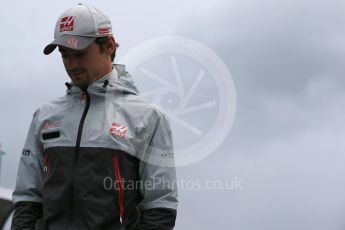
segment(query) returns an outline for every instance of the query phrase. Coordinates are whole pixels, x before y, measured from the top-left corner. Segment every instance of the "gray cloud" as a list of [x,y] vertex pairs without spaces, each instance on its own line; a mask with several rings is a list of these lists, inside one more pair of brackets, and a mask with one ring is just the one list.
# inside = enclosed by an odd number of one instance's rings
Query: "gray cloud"
[[343,229],[345,224],[343,220],[345,201],[343,195],[345,188],[343,181],[344,170],[342,165],[345,147],[343,143],[345,123],[343,119],[345,114],[344,103],[345,94],[343,73],[344,47],[341,41],[344,36],[343,26],[345,19],[343,13],[344,3],[339,1],[244,1],[225,3],[211,13],[204,11],[193,17],[188,17],[189,23],[181,24],[180,33],[202,41],[218,53],[232,70],[238,93],[238,107],[235,124],[226,142],[217,152],[203,162],[180,173],[196,177],[219,179],[238,177],[244,180],[244,190],[237,192],[222,192],[216,191],[205,193],[197,192],[186,193],[187,204],[182,208],[189,210],[196,205],[193,201],[198,200],[198,209],[205,210],[198,222],[191,220],[187,222],[196,229],[221,229],[225,227],[242,229]]

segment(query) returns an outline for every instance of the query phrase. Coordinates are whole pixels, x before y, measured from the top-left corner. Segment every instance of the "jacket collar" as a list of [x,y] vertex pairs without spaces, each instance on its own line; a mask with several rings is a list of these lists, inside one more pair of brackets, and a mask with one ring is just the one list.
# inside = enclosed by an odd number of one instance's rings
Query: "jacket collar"
[[[130,74],[126,70],[124,65],[117,64],[113,64],[113,68],[111,72],[94,82],[87,88],[87,92],[90,94],[102,95],[108,92],[116,91],[124,93],[129,93],[137,95],[139,92]],[[68,88],[66,93],[72,95],[76,94],[80,94],[83,90],[77,86],[73,85],[73,82],[66,84]]]

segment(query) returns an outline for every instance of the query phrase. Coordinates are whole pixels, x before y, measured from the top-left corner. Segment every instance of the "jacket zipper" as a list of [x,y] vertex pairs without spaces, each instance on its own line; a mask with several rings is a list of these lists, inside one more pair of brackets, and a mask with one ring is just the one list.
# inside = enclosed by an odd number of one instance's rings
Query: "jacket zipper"
[[118,158],[117,156],[113,156],[113,158],[114,170],[116,179],[115,184],[116,182],[116,188],[118,188],[118,202],[120,217],[120,222],[121,224],[123,223],[124,211],[125,213],[123,202],[123,192],[122,179],[119,166]]
[[74,164],[75,166],[76,162],[77,158],[78,158],[80,145],[82,133],[85,119],[89,109],[90,105],[90,97],[86,89],[84,92],[84,93],[86,97],[86,104],[80,121],[78,129],[76,144],[75,151],[76,152]]
[[[71,192],[70,190],[72,199],[74,202],[74,189],[73,185],[74,177],[74,171],[76,167],[79,155],[79,152],[82,134],[84,124],[86,116],[88,112],[90,105],[90,97],[86,89],[82,92],[85,94],[86,98],[86,102],[82,116],[79,123],[77,137],[75,149],[75,153],[72,171],[72,176],[70,180]],[[74,210],[74,207],[75,205],[73,201],[71,205],[72,206],[72,210]],[[72,211],[72,214],[70,218],[73,219],[74,217],[74,211]]]
[[45,171],[44,182],[45,182],[49,174],[50,168],[49,160],[47,152],[44,156],[44,173]]

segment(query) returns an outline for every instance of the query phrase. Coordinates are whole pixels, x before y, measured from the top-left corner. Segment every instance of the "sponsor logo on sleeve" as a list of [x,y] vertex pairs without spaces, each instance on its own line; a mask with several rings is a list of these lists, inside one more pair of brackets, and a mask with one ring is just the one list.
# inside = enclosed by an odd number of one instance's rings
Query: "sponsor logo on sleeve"
[[31,153],[31,151],[27,149],[23,149],[22,151],[22,155],[25,156],[29,156]]

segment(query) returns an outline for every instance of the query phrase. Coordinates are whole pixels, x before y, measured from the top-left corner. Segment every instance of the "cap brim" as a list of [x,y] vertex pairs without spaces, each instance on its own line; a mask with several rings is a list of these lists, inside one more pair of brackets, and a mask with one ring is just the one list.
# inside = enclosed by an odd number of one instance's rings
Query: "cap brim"
[[72,49],[77,50],[81,50],[87,48],[91,43],[95,41],[96,37],[79,36],[63,34],[58,37],[52,42],[45,47],[43,51],[45,55],[48,55],[54,51],[57,46],[63,46]]

